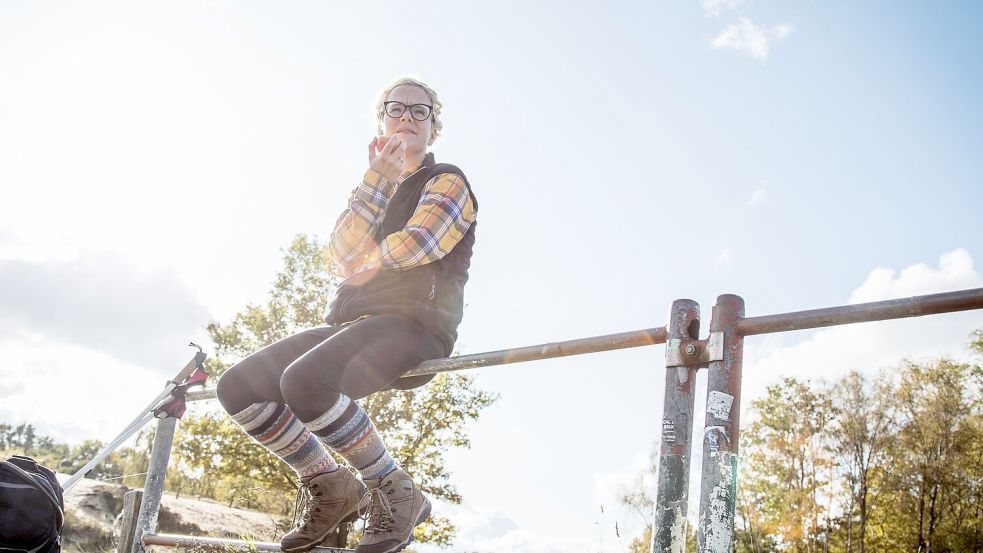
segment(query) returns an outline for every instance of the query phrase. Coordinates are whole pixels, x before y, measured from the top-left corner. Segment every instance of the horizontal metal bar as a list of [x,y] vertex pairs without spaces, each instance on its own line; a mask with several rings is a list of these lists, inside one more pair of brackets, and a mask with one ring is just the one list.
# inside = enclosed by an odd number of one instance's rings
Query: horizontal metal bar
[[212,400],[217,397],[216,390],[213,386],[212,388],[207,388],[199,391],[189,392],[186,395],[186,399],[188,402]]
[[773,333],[863,322],[903,318],[983,308],[983,288],[973,289],[899,299],[842,306],[805,311],[745,318],[737,321],[737,333],[744,336]]
[[666,327],[657,327],[649,329],[564,341],[477,354],[464,355],[451,358],[426,361],[403,375],[407,377],[499,365],[599,352],[665,343],[667,334]]
[[[263,542],[255,542],[231,539],[191,536],[163,534],[143,534],[143,545],[153,545],[171,547],[190,548],[195,550],[240,551],[244,553],[252,551],[272,551],[277,552],[282,551],[279,543]],[[313,550],[322,553],[336,553],[353,552],[349,549],[322,547],[317,547]]]
[[[659,344],[665,344],[667,332],[665,326],[641,330],[537,345],[426,361],[404,374],[403,378],[422,375],[538,360]],[[186,393],[187,401],[197,401],[215,399],[215,392],[213,388],[200,391]]]

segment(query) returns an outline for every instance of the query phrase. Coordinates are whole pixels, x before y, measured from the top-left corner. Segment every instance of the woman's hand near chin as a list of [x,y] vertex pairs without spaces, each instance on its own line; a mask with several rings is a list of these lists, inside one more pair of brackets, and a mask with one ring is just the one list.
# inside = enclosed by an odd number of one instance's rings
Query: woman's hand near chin
[[383,136],[373,138],[368,147],[370,168],[374,171],[382,175],[391,182],[395,182],[401,173],[404,162],[405,152],[405,143],[397,133],[387,138]]

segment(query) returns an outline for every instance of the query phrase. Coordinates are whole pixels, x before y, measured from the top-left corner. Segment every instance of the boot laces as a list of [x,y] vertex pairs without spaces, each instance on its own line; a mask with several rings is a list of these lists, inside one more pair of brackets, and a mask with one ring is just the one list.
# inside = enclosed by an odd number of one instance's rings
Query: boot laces
[[391,504],[387,495],[381,488],[370,488],[360,501],[358,507],[358,515],[365,521],[365,534],[374,534],[392,531],[395,525],[395,520],[392,510]]
[[303,529],[313,523],[313,516],[316,506],[316,502],[311,486],[302,484],[299,489],[294,511],[294,520],[292,524],[296,524],[296,516],[299,506],[303,506],[300,517],[299,528]]

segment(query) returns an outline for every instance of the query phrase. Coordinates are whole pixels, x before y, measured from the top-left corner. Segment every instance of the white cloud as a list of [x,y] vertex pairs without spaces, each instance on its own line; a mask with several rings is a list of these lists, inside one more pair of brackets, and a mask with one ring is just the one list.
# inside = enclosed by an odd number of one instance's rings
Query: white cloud
[[[543,536],[533,531],[518,529],[498,538],[483,540],[469,540],[461,539],[455,540],[454,550],[480,553],[491,553],[503,551],[508,551],[514,553],[565,553],[581,551],[585,553],[596,551],[598,541],[589,542],[571,537],[557,538]],[[420,553],[436,553],[444,550],[437,548],[427,549],[419,548]],[[535,526],[534,522],[531,526]]]
[[772,27],[771,32],[773,36],[776,40],[782,40],[787,37],[793,32],[794,28],[791,24],[785,23]]
[[871,271],[864,283],[850,295],[850,303],[862,303],[914,296],[919,294],[958,290],[972,287],[975,281],[978,286],[979,276],[974,269],[974,262],[969,252],[964,249],[958,249],[940,256],[939,269],[934,269],[926,264],[920,263],[905,268],[898,275],[893,269],[881,267]]
[[441,515],[451,517],[460,535],[466,536],[470,539],[496,539],[502,537],[518,528],[516,522],[503,511],[496,509],[477,509],[466,503],[459,505],[441,503]]
[[[151,369],[119,361],[111,356],[80,347],[56,343],[36,334],[0,342],[3,363],[0,372],[0,421],[10,423],[31,423],[42,433],[69,444],[92,438],[107,441],[117,435],[164,387],[165,379]],[[183,362],[172,367],[175,374],[183,366]],[[191,355],[187,353],[183,361],[190,359]]]
[[[8,337],[26,333],[40,334],[53,341],[96,349],[121,360],[148,366],[164,363],[170,359],[168,351],[182,348],[190,340],[203,338],[203,327],[208,321],[208,312],[197,300],[195,292],[179,278],[176,272],[165,268],[143,269],[136,267],[125,257],[115,254],[82,255],[72,261],[0,259],[0,332]],[[172,371],[168,368],[163,371],[168,377]]]
[[747,202],[747,205],[751,206],[760,204],[767,201],[768,195],[768,189],[764,185],[754,190],[750,198]]
[[[595,553],[623,553],[631,541],[641,533],[647,521],[620,505],[620,497],[625,490],[639,484],[639,477],[648,492],[654,490],[655,482],[650,470],[651,458],[646,452],[639,451],[619,470],[593,473],[594,498],[599,507],[592,525],[565,533],[562,537],[546,532],[533,521],[514,519],[515,514],[506,510],[480,508],[466,501],[459,505],[438,502],[435,511],[451,520],[459,530],[450,550],[487,553],[506,551],[513,553],[565,553],[574,552]],[[420,553],[438,553],[444,551],[438,547],[422,544],[415,547]],[[529,498],[516,498],[517,503]]]
[[[437,510],[440,515],[449,517],[458,529],[457,535],[450,549],[454,551],[465,551],[477,553],[492,553],[502,551],[508,551],[514,553],[564,553],[582,551],[586,553],[597,550],[598,541],[586,532],[581,537],[569,536],[562,538],[546,537],[531,531],[519,528],[518,524],[504,511],[498,510],[477,509],[466,502],[460,505],[453,505],[440,502]],[[431,545],[421,544],[413,547],[421,553],[442,553],[447,550]]]
[[717,257],[717,262],[724,265],[728,265],[732,264],[735,258],[735,252],[730,248],[723,248],[720,252]]
[[785,23],[768,28],[757,26],[747,17],[740,19],[739,23],[733,24],[724,29],[721,33],[710,42],[711,47],[718,49],[728,48],[750,56],[762,62],[766,59],[773,44],[788,37],[794,29],[792,25]]
[[[983,312],[976,310],[903,319],[840,326],[814,331],[803,341],[790,346],[769,345],[768,337],[749,337],[746,342],[743,391],[745,399],[741,408],[746,409],[751,400],[762,395],[766,387],[785,376],[832,382],[854,369],[871,374],[879,369],[896,365],[903,359],[924,360],[946,355],[958,359],[969,359],[967,348],[970,332],[983,326]],[[975,270],[972,257],[966,250],[958,249],[941,256],[938,267],[931,267],[923,263],[912,265],[899,271],[889,268],[875,268],[850,296],[849,303],[875,301],[983,287],[983,277]]]
[[747,1],[745,0],[701,0],[701,4],[707,16],[715,17],[720,15],[724,10],[736,10]]

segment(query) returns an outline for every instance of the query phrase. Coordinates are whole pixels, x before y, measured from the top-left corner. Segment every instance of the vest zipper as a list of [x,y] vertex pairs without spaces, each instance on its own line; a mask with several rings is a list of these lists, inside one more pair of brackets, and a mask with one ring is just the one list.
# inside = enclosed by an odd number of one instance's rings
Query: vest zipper
[[430,300],[433,300],[435,298],[436,290],[436,275],[432,273],[431,278],[431,289],[429,297]]

